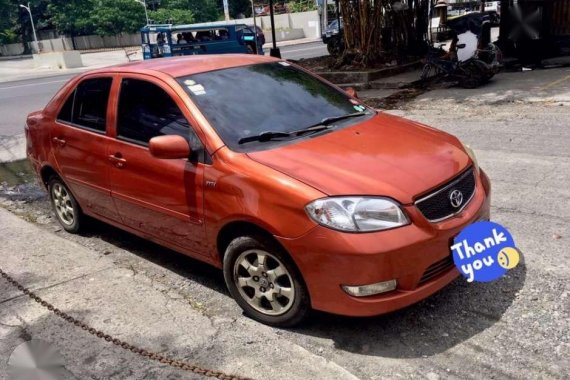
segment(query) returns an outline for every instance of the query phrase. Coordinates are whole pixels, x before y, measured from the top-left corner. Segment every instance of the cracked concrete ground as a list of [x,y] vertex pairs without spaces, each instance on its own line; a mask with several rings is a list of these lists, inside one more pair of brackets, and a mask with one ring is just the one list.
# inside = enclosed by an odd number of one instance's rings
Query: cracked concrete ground
[[[570,206],[570,80],[568,68],[543,71],[501,74],[490,84],[475,90],[441,89],[425,93],[396,113],[455,134],[473,147],[492,181],[492,219],[508,227],[524,256],[524,261],[501,280],[486,284],[469,284],[461,279],[425,301],[394,314],[372,318],[347,318],[317,313],[303,326],[288,330],[268,328],[244,317],[225,289],[220,271],[96,221],[84,235],[68,235],[55,224],[45,197],[35,184],[0,188],[0,205],[11,212],[0,210],[0,266],[60,308],[102,330],[137,345],[209,367],[259,379],[391,379],[398,378],[443,379],[520,378],[531,379],[564,379],[570,371],[569,271]],[[0,379],[5,372],[7,358],[16,345],[31,338],[47,340],[63,354],[67,369],[80,379],[114,379],[195,378],[188,374],[135,356],[63,322],[0,280]]]

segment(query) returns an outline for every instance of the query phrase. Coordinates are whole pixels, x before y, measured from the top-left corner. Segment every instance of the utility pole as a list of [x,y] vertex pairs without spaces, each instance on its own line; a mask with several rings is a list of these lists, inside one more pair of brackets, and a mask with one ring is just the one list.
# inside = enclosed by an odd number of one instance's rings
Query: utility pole
[[281,58],[280,50],[276,45],[275,25],[274,20],[274,15],[273,0],[269,0],[270,12],[270,17],[272,36],[272,42],[273,46],[270,50],[270,56],[278,58]]
[[34,23],[32,13],[30,8],[30,4],[28,1],[28,6],[27,6],[20,4],[19,6],[27,10],[29,14],[31,22],[34,39],[35,43],[35,47],[36,53],[40,53],[39,48],[39,46]]
[[149,25],[149,21],[147,9],[146,2],[146,0],[134,0],[143,6],[145,11],[146,25]]
[[223,8],[226,22],[227,21],[231,20],[230,19],[229,11],[229,7],[228,0],[223,0]]

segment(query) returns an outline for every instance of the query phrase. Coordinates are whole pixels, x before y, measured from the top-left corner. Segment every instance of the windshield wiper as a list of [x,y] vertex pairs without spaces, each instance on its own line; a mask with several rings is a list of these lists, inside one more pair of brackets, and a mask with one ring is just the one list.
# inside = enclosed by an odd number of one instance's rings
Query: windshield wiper
[[309,126],[309,127],[293,132],[291,132],[297,135],[300,135],[307,132],[315,132],[331,128],[331,124],[338,121],[354,117],[360,117],[369,114],[365,112],[356,112],[353,113],[337,116],[328,117],[324,118],[319,122]]
[[326,126],[338,121],[350,118],[363,116],[368,115],[370,114],[366,112],[354,112],[356,113],[351,113],[343,115],[337,116],[329,117],[322,119],[320,123],[316,124],[319,125],[324,125]]
[[343,115],[324,118],[319,122],[308,127],[298,130],[289,132],[273,131],[264,131],[257,135],[255,135],[244,137],[238,140],[238,145],[255,141],[262,142],[270,141],[277,138],[290,137],[296,137],[308,133],[313,133],[332,128],[331,124],[337,121],[360,116],[369,115],[365,112],[357,112]]
[[264,131],[259,134],[241,138],[238,140],[238,144],[242,144],[255,141],[264,142],[272,140],[276,138],[285,137],[290,137],[291,133],[287,132],[273,131]]

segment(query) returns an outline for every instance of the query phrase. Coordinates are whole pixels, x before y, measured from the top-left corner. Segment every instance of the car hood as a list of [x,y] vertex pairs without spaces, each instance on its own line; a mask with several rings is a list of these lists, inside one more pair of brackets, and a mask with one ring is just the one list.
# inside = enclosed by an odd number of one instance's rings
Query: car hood
[[355,125],[284,146],[264,151],[248,153],[250,158],[299,180],[329,195],[375,195],[391,197],[404,204],[412,203],[417,196],[425,193],[452,178],[470,165],[470,159],[463,149],[458,139],[448,134],[412,121],[384,113],[379,113],[373,118]]

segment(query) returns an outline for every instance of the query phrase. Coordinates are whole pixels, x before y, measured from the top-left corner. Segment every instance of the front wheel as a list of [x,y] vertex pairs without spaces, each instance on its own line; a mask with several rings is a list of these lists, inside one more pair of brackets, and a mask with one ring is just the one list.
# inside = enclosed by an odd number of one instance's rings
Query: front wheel
[[344,41],[341,37],[337,36],[332,36],[329,40],[327,44],[327,49],[330,55],[334,57],[338,57],[343,53],[344,49]]
[[275,242],[261,236],[245,236],[236,238],[231,242],[226,250],[223,263],[225,282],[232,296],[248,316],[265,324],[282,327],[289,327],[300,323],[304,318],[309,310],[309,300],[308,293],[298,270],[283,250]]

